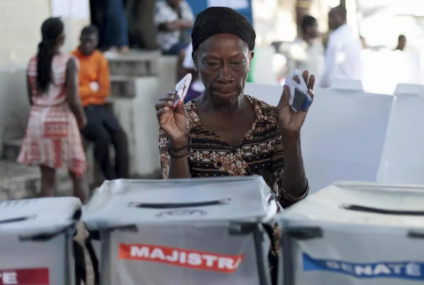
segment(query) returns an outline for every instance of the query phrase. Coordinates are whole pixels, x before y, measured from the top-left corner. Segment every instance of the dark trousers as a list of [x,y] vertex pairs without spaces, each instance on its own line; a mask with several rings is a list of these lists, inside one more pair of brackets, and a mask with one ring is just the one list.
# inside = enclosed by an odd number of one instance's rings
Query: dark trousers
[[[112,113],[112,112],[102,105],[90,105],[84,108],[85,114],[87,118],[87,126],[82,131],[83,136],[87,139],[94,142],[94,154],[95,158],[99,164],[106,180],[120,179],[129,177],[129,167],[128,144],[127,136]],[[114,147],[115,151],[115,166],[113,170],[111,163],[109,147],[111,143]]]
[[98,11],[96,17],[96,21],[98,24],[100,32],[100,48],[107,49],[113,46],[118,47],[127,46],[129,45],[128,32],[128,23],[123,2],[123,0],[91,0],[91,7]]

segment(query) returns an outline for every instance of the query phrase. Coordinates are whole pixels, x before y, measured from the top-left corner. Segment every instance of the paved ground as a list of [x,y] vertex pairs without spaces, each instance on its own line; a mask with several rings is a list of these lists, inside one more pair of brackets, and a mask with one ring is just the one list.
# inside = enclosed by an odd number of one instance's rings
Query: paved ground
[[30,167],[16,163],[12,162],[2,161],[0,159],[0,200],[13,199],[18,199],[27,197],[31,197],[35,194],[34,192],[40,177],[40,174],[38,168]]
[[36,178],[40,176],[38,167],[31,167],[21,164],[13,162],[8,161],[0,160],[0,181],[7,180],[13,180],[18,181],[23,179],[32,178]]
[[[40,190],[40,181],[41,175],[38,166],[32,167],[9,161],[0,160],[0,200],[29,198],[37,196]],[[56,194],[61,196],[70,195],[72,187],[71,181],[66,170],[58,170],[56,177]]]

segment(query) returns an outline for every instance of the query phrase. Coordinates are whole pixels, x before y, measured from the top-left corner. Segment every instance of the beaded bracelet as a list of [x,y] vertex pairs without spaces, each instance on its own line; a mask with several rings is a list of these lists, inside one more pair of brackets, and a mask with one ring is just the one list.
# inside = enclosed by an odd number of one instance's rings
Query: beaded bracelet
[[188,149],[184,154],[180,155],[176,155],[171,153],[172,150],[168,148],[168,153],[171,158],[182,158],[188,155],[189,154]]
[[171,147],[170,142],[170,140],[168,140],[168,152],[169,150],[175,152],[176,152],[184,150],[188,148],[191,143],[191,139],[189,139],[186,144],[187,145],[183,145],[185,146],[179,148],[175,148]]

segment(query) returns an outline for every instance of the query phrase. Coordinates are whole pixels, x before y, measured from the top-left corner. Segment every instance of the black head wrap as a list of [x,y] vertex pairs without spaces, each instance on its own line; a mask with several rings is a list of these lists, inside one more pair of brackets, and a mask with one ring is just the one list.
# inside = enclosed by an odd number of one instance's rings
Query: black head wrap
[[231,8],[223,7],[211,7],[198,14],[192,32],[192,39],[193,51],[195,51],[202,42],[212,36],[217,34],[221,34],[225,33],[229,34],[233,34],[239,37],[247,43],[250,50],[254,50],[255,44],[256,34],[250,22],[243,16]]

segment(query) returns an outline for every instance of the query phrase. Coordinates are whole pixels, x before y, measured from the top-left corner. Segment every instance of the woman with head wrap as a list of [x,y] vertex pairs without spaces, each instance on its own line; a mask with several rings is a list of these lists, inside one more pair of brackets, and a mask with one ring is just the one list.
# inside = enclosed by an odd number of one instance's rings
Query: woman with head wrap
[[[193,58],[197,70],[206,90],[196,99],[184,105],[178,104],[174,108],[175,91],[169,93],[158,101],[156,105],[158,119],[161,129],[159,140],[160,158],[164,178],[185,178],[260,175],[277,194],[279,202],[284,208],[304,198],[308,192],[308,184],[305,174],[300,144],[300,131],[307,114],[305,111],[293,112],[288,104],[289,90],[285,87],[278,107],[271,106],[250,96],[244,95],[243,91],[254,54],[255,32],[250,23],[242,16],[230,8],[214,7],[207,9],[198,15],[192,32]],[[312,96],[314,77],[305,72],[303,76]],[[277,227],[275,233],[275,246],[279,246],[278,242],[279,232]],[[275,253],[270,255],[271,268],[275,259]]]
[[41,197],[52,196],[53,192],[56,169],[64,167],[68,169],[74,185],[74,195],[83,201],[87,198],[88,187],[84,181],[83,176],[86,166],[86,160],[82,145],[79,129],[85,125],[85,118],[78,93],[78,62],[70,55],[59,52],[65,41],[64,26],[60,18],[49,18],[41,26],[42,40],[38,47],[38,53],[30,61],[27,73],[27,80],[29,100],[32,106],[25,137],[22,146],[18,161],[30,165],[39,165],[41,172]]

